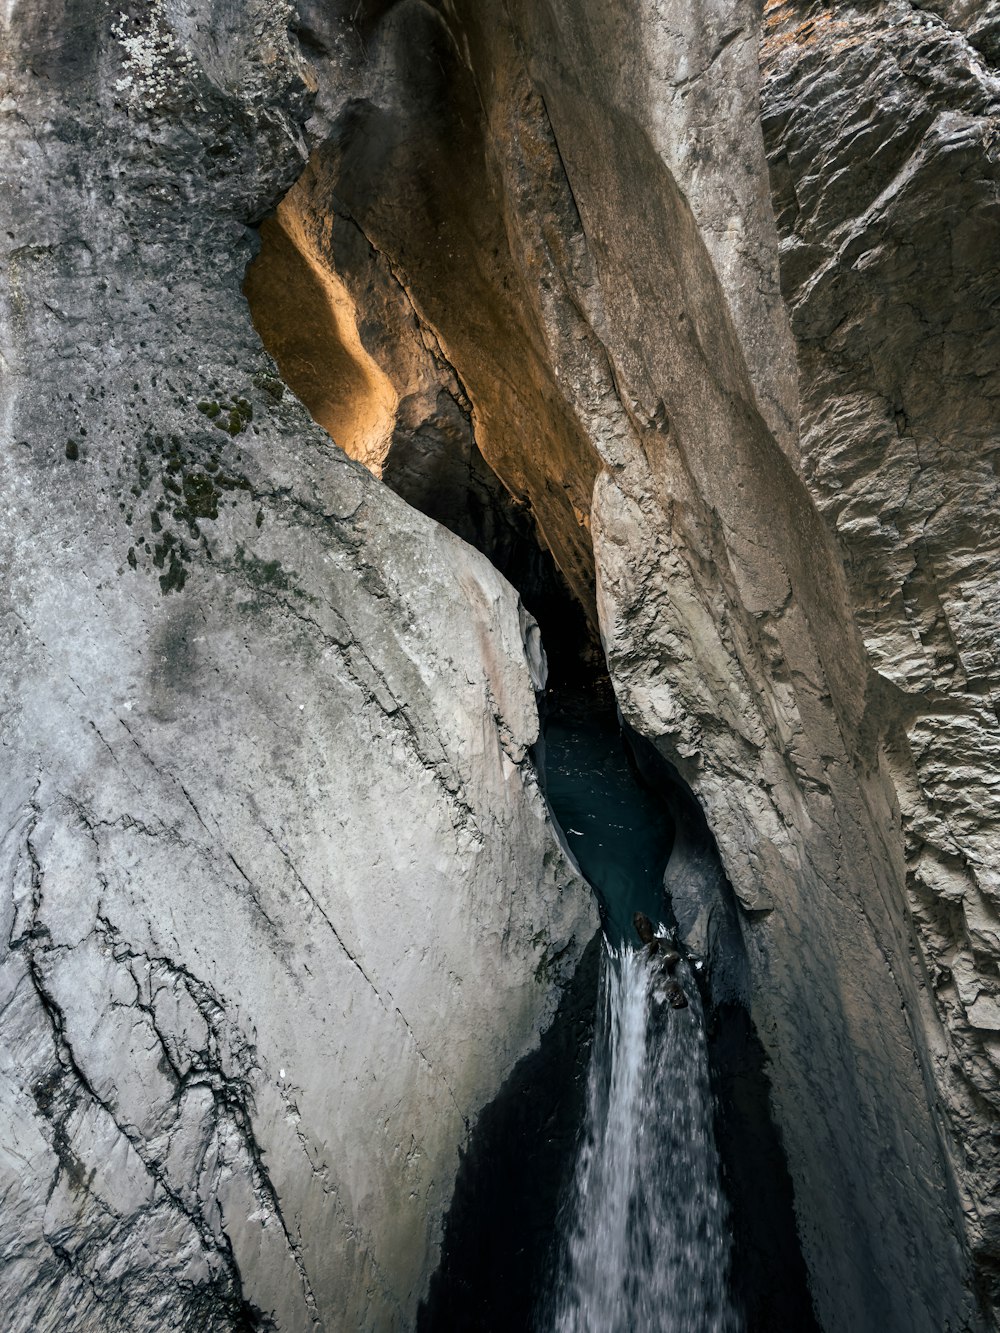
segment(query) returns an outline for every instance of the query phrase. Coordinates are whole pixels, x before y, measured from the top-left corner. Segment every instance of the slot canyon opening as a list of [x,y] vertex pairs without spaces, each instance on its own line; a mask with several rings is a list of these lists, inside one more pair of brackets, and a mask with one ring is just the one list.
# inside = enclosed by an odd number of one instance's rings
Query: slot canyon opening
[[[623,728],[603,659],[592,597],[586,606],[557,564],[528,495],[513,493],[486,461],[477,441],[477,410],[460,376],[386,260],[347,214],[317,213],[300,182],[261,226],[261,250],[247,272],[245,290],[256,328],[286,382],[338,445],[409,503],[480,550],[513,585],[540,628],[550,668],[535,758],[554,821],[599,901],[605,934],[613,946],[635,938],[632,917],[637,910],[683,933],[702,909],[714,918],[707,983],[701,982],[714,1129],[731,1238],[727,1282],[740,1327],[751,1333],[807,1333],[816,1328],[795,1226],[791,1183],[772,1117],[764,1054],[750,1019],[737,906],[700,808],[679,777],[649,743]],[[588,1066],[594,1044],[602,944],[595,938],[538,1049],[524,1059],[480,1117],[465,1148],[444,1238],[441,1262],[421,1309],[418,1327],[427,1333],[525,1330],[541,1326],[587,1105]],[[683,901],[680,911],[665,891],[664,878]]]
[[[594,612],[583,609],[557,564],[526,497],[514,495],[485,460],[476,439],[473,407],[459,377],[445,357],[435,334],[418,318],[402,286],[355,226],[341,217],[317,221],[293,190],[260,226],[261,250],[247,271],[244,289],[257,330],[286,382],[336,443],[405,501],[482,552],[517,591],[542,630],[548,658],[550,688],[582,689],[593,684],[603,698],[610,693]],[[353,277],[350,285],[330,262],[333,255]],[[368,298],[366,308],[359,307],[358,291]]]

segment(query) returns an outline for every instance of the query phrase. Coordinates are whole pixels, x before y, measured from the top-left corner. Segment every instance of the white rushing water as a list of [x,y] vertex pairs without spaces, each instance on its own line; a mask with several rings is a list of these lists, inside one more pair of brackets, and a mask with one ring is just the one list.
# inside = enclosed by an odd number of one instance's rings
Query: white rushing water
[[683,962],[676,972],[689,1000],[688,1009],[670,1009],[663,992],[664,974],[659,960],[625,946],[619,953],[609,947],[603,963],[600,1006],[589,1075],[587,1115],[571,1193],[563,1216],[563,1245],[552,1303],[545,1324],[556,1333],[739,1333],[740,1326],[727,1295],[729,1241],[714,1138],[703,1012],[695,984]]

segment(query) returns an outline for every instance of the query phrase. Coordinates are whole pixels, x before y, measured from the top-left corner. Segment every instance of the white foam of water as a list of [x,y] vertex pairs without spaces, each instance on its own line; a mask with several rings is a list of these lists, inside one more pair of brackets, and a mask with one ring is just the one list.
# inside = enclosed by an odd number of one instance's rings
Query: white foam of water
[[697,990],[685,963],[676,971],[689,1000],[688,1009],[674,1010],[664,1001],[662,964],[646,952],[624,947],[620,953],[608,948],[603,968],[599,1016],[589,1075],[587,1115],[570,1198],[563,1215],[563,1247],[547,1327],[555,1333],[739,1333],[740,1326],[727,1295],[729,1241],[714,1138],[703,1012]]

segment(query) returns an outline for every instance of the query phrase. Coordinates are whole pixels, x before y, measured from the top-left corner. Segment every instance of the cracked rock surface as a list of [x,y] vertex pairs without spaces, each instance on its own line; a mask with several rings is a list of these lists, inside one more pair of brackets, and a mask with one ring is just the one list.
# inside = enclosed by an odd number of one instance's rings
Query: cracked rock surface
[[[745,0],[327,0],[128,4],[113,11],[79,0],[55,24],[28,4],[9,5],[2,138],[9,177],[3,245],[3,814],[2,1287],[24,1329],[407,1329],[429,1280],[461,1148],[476,1116],[545,1026],[596,920],[546,818],[528,752],[537,732],[538,635],[493,567],[341,455],[275,375],[240,296],[257,222],[284,265],[250,270],[249,299],[274,311],[300,397],[351,453],[420,506],[476,494],[480,539],[512,495],[600,632],[623,718],[678,769],[704,808],[734,894],[812,1295],[822,1327],[859,1333],[982,1333],[1000,1309],[997,579],[998,23],[994,0],[752,5]],[[345,391],[309,359],[320,347]]]
[[[770,1058],[774,1109],[789,1159],[803,1248],[819,1319],[827,1328],[973,1331],[996,1319],[998,1256],[995,1035],[998,1019],[996,904],[996,142],[995,12],[991,5],[770,6],[763,27],[751,4],[584,0],[431,5],[363,6],[356,47],[322,4],[303,7],[318,80],[317,147],[292,196],[316,257],[359,299],[375,263],[385,267],[464,388],[482,456],[533,513],[567,580],[596,615],[623,716],[677,767],[703,804],[740,907],[757,1028]],[[386,333],[358,327],[374,357]],[[371,248],[360,262],[351,227]]]
[[509,587],[482,556],[404,504],[338,450],[283,387],[254,333],[240,288],[257,221],[301,171],[312,83],[282,3],[218,1],[186,10],[168,4],[64,6],[57,22],[31,5],[8,7],[1,137],[4,157],[2,587],[0,1090],[1,1287],[11,1330],[306,1330],[409,1328],[432,1270],[462,1146],[477,1115],[550,1019],[567,976],[597,926],[592,901],[550,827],[528,752],[537,735],[538,638]]

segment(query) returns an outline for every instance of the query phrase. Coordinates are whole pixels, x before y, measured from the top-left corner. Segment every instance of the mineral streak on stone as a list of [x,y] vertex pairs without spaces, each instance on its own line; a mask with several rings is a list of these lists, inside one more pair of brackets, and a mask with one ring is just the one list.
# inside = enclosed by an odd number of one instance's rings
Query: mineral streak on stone
[[410,1327],[437,1257],[441,1226],[468,1131],[517,1061],[535,1046],[597,921],[587,889],[559,849],[527,754],[539,728],[525,639],[541,672],[536,629],[488,561],[398,499],[340,452],[282,386],[254,331],[240,287],[255,239],[246,225],[271,209],[302,169],[312,81],[282,3],[194,5],[7,7],[3,156],[2,736],[0,1169],[3,1324],[14,1333],[73,1330],[381,1329]]

